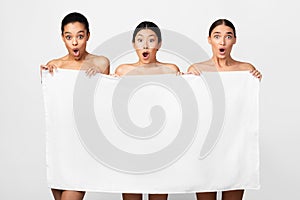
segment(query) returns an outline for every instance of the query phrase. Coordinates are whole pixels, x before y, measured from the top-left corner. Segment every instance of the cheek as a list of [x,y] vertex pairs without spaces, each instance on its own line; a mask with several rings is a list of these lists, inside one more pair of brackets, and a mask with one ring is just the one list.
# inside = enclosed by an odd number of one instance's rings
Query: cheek
[[150,43],[149,46],[149,48],[158,49],[159,45],[158,43],[154,42],[155,43]]
[[87,40],[85,40],[82,42],[82,46],[86,46],[87,44]]
[[64,40],[65,45],[66,47],[70,47],[72,45],[70,40]]
[[143,49],[143,44],[141,43],[135,43],[134,46],[134,48],[138,50]]
[[234,44],[234,40],[229,40],[227,43],[230,48],[232,48]]
[[212,41],[211,44],[213,48],[217,48],[218,47],[218,43],[216,41]]

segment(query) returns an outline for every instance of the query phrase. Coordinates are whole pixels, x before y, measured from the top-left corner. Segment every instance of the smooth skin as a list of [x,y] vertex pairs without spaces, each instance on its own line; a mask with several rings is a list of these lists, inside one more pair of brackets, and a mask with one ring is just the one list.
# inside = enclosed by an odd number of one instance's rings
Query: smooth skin
[[[143,75],[166,74],[173,74],[175,75],[179,73],[179,68],[174,64],[158,62],[155,55],[161,46],[161,42],[158,42],[158,38],[154,31],[147,29],[141,29],[138,33],[135,38],[133,45],[139,58],[138,62],[129,64],[123,64],[117,67],[114,73],[118,76],[133,75]],[[123,200],[142,200],[142,194],[122,193]],[[169,194],[149,194],[149,200],[167,200]]]
[[115,74],[119,76],[130,75],[145,75],[166,74],[176,74],[179,72],[179,68],[174,64],[168,63],[164,63],[157,61],[156,56],[157,52],[161,46],[161,42],[158,44],[158,39],[154,31],[147,29],[143,29],[138,32],[135,38],[135,42],[133,44],[134,49],[135,49],[139,59],[139,61],[135,63],[127,64],[123,64],[117,67]]
[[219,25],[213,30],[212,35],[208,37],[208,41],[212,48],[213,55],[211,59],[203,62],[193,64],[188,68],[188,72],[195,75],[199,75],[203,72],[224,71],[249,71],[254,76],[261,80],[262,74],[257,70],[255,68],[252,64],[244,62],[237,61],[232,58],[230,54],[233,46],[236,42],[236,39],[233,34],[233,30],[229,27],[224,25]]
[[52,60],[45,65],[41,65],[41,70],[49,70],[50,73],[53,74],[57,68],[77,70],[86,70],[87,75],[91,76],[97,73],[109,74],[109,69],[110,65],[109,61],[106,57],[102,56],[98,56],[91,54],[86,51],[87,42],[89,38],[90,34],[86,30],[83,24],[79,22],[70,23],[65,25],[63,33],[61,37],[69,53],[63,57],[56,59]]
[[[188,73],[200,76],[201,72],[228,71],[248,71],[254,76],[261,80],[262,76],[260,72],[252,65],[250,63],[242,62],[235,60],[231,57],[231,51],[233,46],[236,42],[236,38],[231,27],[222,24],[215,27],[212,32],[210,36],[208,37],[208,41],[212,48],[213,55],[211,59],[203,62],[192,64],[188,69]],[[244,190],[233,190],[229,191],[222,191],[222,200],[242,200],[244,192]],[[197,194],[196,192],[197,200],[216,200],[217,194],[216,192],[202,192]]]

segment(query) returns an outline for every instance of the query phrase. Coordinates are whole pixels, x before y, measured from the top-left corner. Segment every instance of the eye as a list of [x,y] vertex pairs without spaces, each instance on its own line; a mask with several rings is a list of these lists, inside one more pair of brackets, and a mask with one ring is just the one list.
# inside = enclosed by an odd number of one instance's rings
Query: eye
[[68,40],[71,40],[72,37],[69,35],[68,35],[64,37]]
[[138,37],[137,42],[142,42],[143,41],[140,37],[139,39]]
[[215,39],[219,39],[221,37],[219,35],[215,35],[213,36]]
[[155,38],[154,40],[153,38],[149,40],[151,43],[156,41],[155,40]]
[[232,36],[230,35],[225,36],[229,39],[232,39]]
[[78,38],[79,39],[83,39],[85,37],[83,35],[79,35]]

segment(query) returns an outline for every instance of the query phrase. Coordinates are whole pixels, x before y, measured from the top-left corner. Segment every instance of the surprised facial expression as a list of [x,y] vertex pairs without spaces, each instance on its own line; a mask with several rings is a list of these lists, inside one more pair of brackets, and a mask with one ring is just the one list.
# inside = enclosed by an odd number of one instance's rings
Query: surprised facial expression
[[89,33],[87,33],[87,31],[84,25],[85,24],[83,24],[79,22],[76,22],[72,23],[68,23],[68,24],[64,26],[64,31],[62,35],[62,38],[68,51],[70,56],[71,56],[76,60],[80,60],[82,57],[86,52],[86,48],[87,42],[89,38]]
[[133,45],[136,51],[139,58],[139,61],[144,64],[156,62],[156,53],[161,46],[161,44],[162,43],[158,42],[158,38],[155,32],[150,29],[143,29],[139,31],[136,36]]
[[232,48],[236,41],[236,39],[234,35],[233,29],[225,25],[220,25],[216,27],[215,27],[212,32],[210,36],[208,38],[208,42],[211,44],[213,53],[214,55],[215,56],[222,59],[223,58],[229,57],[232,49]]

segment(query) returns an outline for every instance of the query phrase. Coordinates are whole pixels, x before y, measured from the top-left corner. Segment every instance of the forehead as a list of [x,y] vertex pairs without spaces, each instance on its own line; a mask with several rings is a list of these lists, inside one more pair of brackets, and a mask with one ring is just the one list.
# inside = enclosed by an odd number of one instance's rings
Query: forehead
[[233,35],[233,29],[228,26],[227,26],[223,24],[221,25],[219,25],[214,28],[212,32],[212,34],[217,33],[223,33],[227,34],[225,33],[229,34],[227,33],[232,33]]
[[136,37],[140,36],[145,37],[152,36],[152,35],[157,37],[156,33],[150,29],[143,29],[141,30],[137,33]]
[[64,32],[75,32],[82,31],[86,30],[86,29],[84,24],[79,22],[71,22],[73,23],[69,23],[64,26]]

